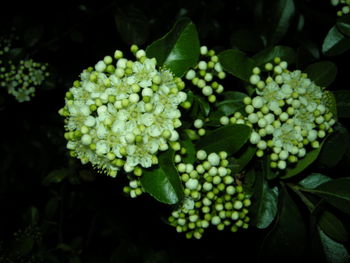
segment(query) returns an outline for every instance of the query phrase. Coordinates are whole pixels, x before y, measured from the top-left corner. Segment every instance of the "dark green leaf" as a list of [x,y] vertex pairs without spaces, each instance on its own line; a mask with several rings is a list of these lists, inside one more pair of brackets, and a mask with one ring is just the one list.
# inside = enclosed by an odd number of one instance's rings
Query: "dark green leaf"
[[257,65],[260,66],[265,65],[263,64],[273,61],[274,57],[279,57],[283,60],[288,62],[290,64],[294,63],[296,58],[296,54],[294,50],[292,48],[285,46],[276,46],[265,49],[253,56],[253,58]]
[[193,143],[186,133],[181,136],[185,138],[181,140],[180,139],[181,146],[185,148],[186,150],[186,154],[182,157],[182,161],[185,163],[189,163],[193,164],[195,162],[196,158],[196,151],[195,147]]
[[236,112],[243,112],[244,110],[245,104],[243,103],[243,99],[247,96],[245,93],[234,91],[229,91],[224,94],[224,99],[217,103],[216,106],[218,109],[220,111],[224,114],[220,116],[226,115],[224,116],[229,116],[235,113]]
[[348,16],[341,16],[343,17],[339,17],[337,22],[336,25],[340,32],[344,34],[345,36],[350,37],[350,17]]
[[200,111],[205,117],[208,116],[208,115],[210,111],[210,106],[208,102],[201,97],[199,96],[194,96],[193,99],[195,104],[196,102],[199,106]]
[[256,181],[254,186],[252,199],[254,200],[251,208],[252,218],[251,223],[258,228],[262,229],[266,228],[271,224],[275,217],[277,213],[278,195],[278,189],[275,185],[272,189],[261,173],[257,173],[255,181]]
[[257,148],[249,144],[248,144],[244,146],[237,154],[238,157],[232,157],[232,159],[230,162],[229,166],[233,173],[235,174],[241,172],[255,155]]
[[297,206],[288,194],[287,190],[283,188],[279,195],[278,214],[276,223],[273,229],[269,232],[264,241],[261,250],[262,262],[285,262],[286,258],[290,262],[301,262],[301,256],[304,251],[306,243],[306,227],[304,223],[303,218]]
[[261,38],[257,33],[252,30],[244,29],[240,29],[238,30],[233,32],[231,36],[231,41],[233,46],[245,52],[257,52],[257,51],[262,49],[264,46],[263,42]]
[[183,189],[180,178],[176,169],[174,165],[174,150],[169,150],[159,155],[159,167],[148,170],[144,170],[144,172],[140,180],[144,190],[156,199],[161,202],[168,204],[175,204],[180,201],[183,197]]
[[135,44],[140,45],[146,42],[148,38],[149,34],[149,20],[141,10],[134,7],[129,7],[131,8],[119,9],[115,17],[116,26],[119,33],[124,42],[130,45]]
[[34,241],[32,237],[30,236],[26,236],[22,237],[18,240],[15,243],[15,247],[16,251],[19,255],[24,256],[30,253],[33,248],[34,244]]
[[310,191],[311,192],[324,198],[328,202],[332,205],[336,207],[346,213],[350,214],[350,177],[345,177],[347,178],[342,178],[336,179],[326,182],[322,184],[316,188]]
[[299,185],[307,189],[314,189],[320,185],[333,179],[325,175],[317,173],[312,173],[312,174],[308,176],[300,181],[299,180]]
[[295,6],[293,0],[269,0],[264,2],[266,11],[265,15],[267,19],[266,20],[267,29],[265,34],[268,45],[273,45],[279,41],[286,33],[289,27],[290,23],[295,11]]
[[268,156],[264,158],[262,164],[262,170],[266,179],[271,180],[275,178],[279,175],[278,172],[272,169],[270,164],[271,162],[270,156]]
[[47,177],[43,179],[43,183],[44,185],[48,185],[52,183],[59,183],[65,178],[67,177],[72,173],[68,170],[63,168],[61,169],[55,170],[49,173]]
[[165,66],[171,70],[176,76],[180,77],[190,68],[195,66],[198,60],[199,56],[199,48],[200,50],[198,35],[195,25],[187,18],[179,19],[172,29],[165,36],[158,40],[157,40],[147,47],[146,51],[147,57],[155,57],[159,66]]
[[209,153],[214,152],[226,151],[230,155],[236,152],[245,144],[249,137],[251,132],[251,128],[249,126],[241,124],[234,125],[229,125],[221,127],[206,135],[196,143],[196,149],[201,149],[205,150]]
[[328,260],[328,262],[333,263],[348,263],[350,260],[350,256],[346,249],[344,245],[337,242],[333,240],[329,237],[320,229],[319,228],[319,233],[324,252]]
[[337,116],[340,118],[349,118],[350,116],[350,91],[348,90],[336,90],[338,91],[334,91],[333,93],[335,97],[337,110]]
[[42,36],[44,32],[44,29],[43,24],[36,24],[31,26],[25,31],[24,36],[24,42],[27,47],[33,47],[38,43]]
[[312,80],[318,85],[324,87],[328,87],[334,80],[337,74],[337,67],[333,62],[327,61],[322,61],[310,65],[303,71],[308,74],[308,77]]
[[325,141],[323,145],[322,150],[319,155],[318,162],[324,166],[330,168],[328,167],[333,167],[337,165],[343,157],[346,151],[349,146],[350,138],[348,131],[341,125],[339,124],[334,127],[334,132],[329,135]]
[[252,69],[256,66],[253,60],[244,53],[238,50],[233,49],[229,49],[222,52],[217,56],[219,56],[219,60],[224,70],[228,72],[234,76],[246,81],[248,81],[252,73]]
[[336,26],[335,26],[330,29],[323,42],[322,49],[322,51],[325,55],[330,56],[337,55],[341,54],[349,49],[350,49],[350,39],[346,37],[340,32]]
[[333,214],[328,211],[323,211],[320,216],[318,220],[318,223],[321,229],[330,237],[335,240],[339,242],[343,242],[347,241],[348,237],[347,232],[342,222]]
[[317,158],[322,148],[323,142],[322,142],[319,148],[313,150],[306,154],[304,158],[298,161],[294,167],[287,168],[286,171],[285,175],[284,175],[280,178],[285,179],[286,179],[294,176],[299,174],[300,173],[313,163]]

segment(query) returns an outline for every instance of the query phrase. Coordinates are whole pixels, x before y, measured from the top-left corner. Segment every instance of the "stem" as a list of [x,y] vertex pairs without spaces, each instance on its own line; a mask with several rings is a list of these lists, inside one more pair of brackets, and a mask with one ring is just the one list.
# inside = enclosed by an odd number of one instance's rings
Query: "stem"
[[310,211],[311,212],[313,212],[315,209],[315,205],[299,190],[303,189],[298,186],[290,183],[287,183],[287,184],[300,198],[303,201]]

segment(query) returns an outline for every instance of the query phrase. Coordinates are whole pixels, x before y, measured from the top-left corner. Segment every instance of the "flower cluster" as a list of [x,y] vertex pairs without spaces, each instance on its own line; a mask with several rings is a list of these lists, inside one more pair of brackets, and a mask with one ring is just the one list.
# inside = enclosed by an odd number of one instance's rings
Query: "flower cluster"
[[187,97],[186,93],[181,91],[184,87],[182,80],[176,77],[167,69],[157,69],[156,59],[147,58],[144,50],[139,49],[134,45],[130,48],[136,58],[136,62],[123,57],[123,53],[117,49],[113,57],[107,56],[96,64],[94,68],[90,67],[82,72],[79,80],[75,81],[73,86],[66,95],[66,106],[60,110],[60,114],[66,117],[66,131],[65,136],[68,141],[67,148],[71,150],[71,154],[77,157],[84,163],[90,163],[111,176],[116,176],[118,170],[123,167],[126,172],[132,172],[136,175],[142,175],[138,168],[147,168],[158,162],[157,151],[164,151],[168,149],[169,144],[178,140],[179,135],[175,129],[181,126],[179,104],[185,101]]
[[47,64],[35,62],[31,59],[20,60],[19,62],[14,62],[10,60],[5,59],[11,51],[11,42],[8,38],[0,42],[0,86],[6,88],[9,94],[14,95],[18,102],[30,101],[31,97],[34,96],[36,87],[41,85],[49,74],[47,71]]
[[207,154],[204,150],[199,150],[196,154],[197,160],[195,164],[183,163],[179,154],[174,157],[177,164],[177,169],[181,175],[181,179],[184,185],[184,191],[185,197],[183,202],[177,210],[173,211],[169,219],[170,224],[176,228],[177,232],[186,232],[186,237],[200,239],[205,229],[211,225],[215,226],[218,230],[223,230],[228,227],[235,233],[239,228],[248,228],[248,223],[250,219],[247,214],[251,202],[249,198],[244,192],[242,187],[231,174],[231,170],[227,168],[228,162],[226,152],[214,153]]
[[340,16],[345,15],[350,13],[350,0],[331,0],[331,4],[334,6],[336,6],[341,8],[338,12],[337,10],[337,15]]
[[[249,97],[244,98],[246,117],[244,118],[240,113],[236,114],[236,121],[244,122],[253,128],[250,139],[251,143],[258,147],[257,156],[262,157],[265,151],[270,154],[271,164],[271,168],[278,168],[282,170],[286,168],[288,163],[296,163],[300,157],[302,159],[309,150],[320,146],[320,142],[328,133],[332,131],[332,126],[335,122],[333,115],[327,105],[327,93],[307,77],[307,74],[303,73],[299,70],[291,71],[287,70],[287,62],[275,58],[274,63],[267,63],[263,70],[257,67],[253,69],[253,73],[250,78],[250,83],[256,87],[256,93],[253,98]],[[263,73],[269,75],[264,79]]]
[[209,102],[213,103],[216,101],[216,97],[214,93],[220,94],[224,91],[224,87],[215,80],[215,78],[224,79],[226,75],[222,68],[221,64],[220,64],[218,56],[216,56],[214,50],[209,50],[205,45],[200,48],[201,59],[198,63],[195,68],[188,71],[186,75],[186,79],[192,81],[193,85],[201,89],[203,95],[207,96]]

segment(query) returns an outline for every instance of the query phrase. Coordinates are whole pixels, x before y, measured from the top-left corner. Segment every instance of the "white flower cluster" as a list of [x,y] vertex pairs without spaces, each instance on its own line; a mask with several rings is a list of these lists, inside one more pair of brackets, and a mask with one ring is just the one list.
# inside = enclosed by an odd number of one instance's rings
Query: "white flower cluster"
[[169,143],[178,141],[179,135],[175,129],[181,126],[179,104],[186,100],[187,94],[181,91],[185,86],[180,78],[175,78],[169,70],[163,69],[157,70],[156,60],[147,58],[144,50],[139,50],[135,45],[131,49],[138,60],[134,61],[123,58],[123,53],[117,49],[113,57],[107,56],[96,64],[94,69],[89,68],[81,73],[79,81],[75,81],[73,86],[66,95],[66,106],[60,110],[60,114],[66,117],[66,130],[65,136],[68,141],[67,148],[71,150],[72,155],[77,157],[84,163],[91,163],[111,176],[116,176],[118,170],[123,167],[126,172],[133,172],[138,166],[147,168],[158,162],[157,152],[168,150]]
[[265,67],[268,77],[264,79],[262,70],[257,67],[253,69],[253,73],[250,78],[250,83],[256,87],[256,96],[252,98],[248,97],[244,98],[246,117],[244,118],[241,114],[237,113],[236,123],[240,122],[244,122],[253,128],[250,139],[251,143],[258,147],[257,156],[262,157],[265,152],[270,153],[271,167],[283,170],[287,167],[287,163],[296,163],[299,158],[303,158],[307,152],[311,149],[320,147],[320,143],[328,133],[332,131],[332,126],[335,122],[333,115],[327,105],[327,93],[299,70],[291,71],[287,70],[287,62],[275,58],[274,63],[267,63]]
[[346,15],[350,13],[350,0],[331,0],[331,4],[334,6],[339,6],[341,9],[337,11],[337,15],[340,16]]
[[222,68],[221,64],[220,64],[218,56],[216,56],[214,50],[209,50],[205,45],[200,48],[201,59],[194,69],[191,69],[187,72],[186,77],[187,80],[191,80],[193,85],[201,89],[203,95],[207,96],[209,102],[213,103],[216,101],[216,97],[214,93],[220,94],[224,91],[224,87],[213,79],[217,78],[220,79],[225,79],[226,75]]
[[6,88],[9,94],[13,95],[18,102],[30,101],[31,97],[35,95],[35,87],[40,86],[49,75],[47,71],[47,64],[35,62],[31,59],[21,60],[17,63],[13,62],[13,61],[6,58],[11,50],[11,41],[7,39],[7,40],[0,41],[0,60],[0,87]]
[[228,227],[235,233],[239,228],[247,229],[249,220],[247,207],[251,205],[250,199],[244,192],[242,187],[231,174],[231,170],[227,168],[228,162],[226,152],[215,153],[207,154],[204,150],[200,150],[196,153],[197,157],[197,161],[194,165],[189,163],[183,163],[180,155],[175,155],[175,162],[177,162],[177,169],[181,176],[181,179],[184,185],[184,191],[185,197],[181,206],[177,210],[173,211],[169,219],[170,224],[176,228],[177,232],[186,232],[186,237],[200,239],[207,228],[211,225],[215,226],[219,230],[223,230]]

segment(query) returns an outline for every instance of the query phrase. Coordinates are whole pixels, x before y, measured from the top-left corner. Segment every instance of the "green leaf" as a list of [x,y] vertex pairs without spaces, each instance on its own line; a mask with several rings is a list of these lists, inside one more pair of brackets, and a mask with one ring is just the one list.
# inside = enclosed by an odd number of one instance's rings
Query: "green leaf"
[[236,112],[243,112],[245,107],[245,104],[243,103],[243,99],[248,96],[244,93],[235,91],[229,91],[224,94],[224,96],[223,100],[222,100],[216,104],[217,109],[223,113],[224,114],[220,116],[226,115],[224,116],[229,116],[235,113]]
[[206,115],[207,117],[210,111],[210,106],[208,102],[201,97],[199,96],[193,96],[194,103],[198,104],[201,114],[206,117]]
[[345,36],[350,37],[350,17],[348,16],[341,16],[343,17],[339,17],[337,22],[336,25],[339,31],[345,35]]
[[253,197],[252,195],[253,204],[250,210],[252,215],[252,219],[251,223],[258,228],[263,229],[268,227],[273,221],[276,216],[277,212],[278,196],[278,189],[275,185],[272,189],[261,173],[257,173],[256,177],[256,181],[253,190]]
[[122,9],[118,9],[117,13],[115,17],[116,26],[119,33],[124,42],[130,45],[134,44],[141,45],[148,39],[150,26],[149,20],[141,10],[134,7],[129,7]]
[[27,47],[33,47],[38,43],[42,36],[44,32],[44,29],[43,24],[36,24],[31,26],[25,31],[24,36],[24,42]]
[[309,191],[324,198],[329,203],[344,212],[350,214],[350,177],[345,177],[347,178],[342,178],[336,179],[326,182],[322,184],[316,188]]
[[333,82],[336,77],[337,73],[337,67],[333,62],[327,61],[322,61],[310,65],[303,71],[308,74],[308,77],[312,80],[318,85],[322,87],[327,87]]
[[334,167],[340,162],[346,152],[347,148],[349,147],[350,137],[349,132],[342,125],[338,124],[334,127],[334,132],[329,135],[325,141],[323,145],[322,150],[319,155],[318,162],[327,168]]
[[290,64],[294,63],[296,58],[296,54],[294,50],[292,48],[285,46],[273,46],[275,47],[270,47],[266,49],[265,49],[253,56],[253,59],[259,67],[267,63],[273,61],[274,57],[279,57],[283,60],[288,62]]
[[249,126],[241,124],[236,124],[234,125],[228,125],[217,129],[209,133],[199,140],[196,145],[196,149],[203,149],[209,153],[214,152],[226,151],[230,155],[236,152],[245,144],[249,137],[251,132],[251,128]]
[[293,16],[295,11],[295,6],[293,0],[269,0],[264,2],[266,13],[265,12],[267,31],[265,34],[267,41],[267,45],[272,45],[278,42],[286,33],[290,25]]
[[279,175],[279,173],[272,169],[270,165],[271,161],[270,156],[268,156],[264,158],[262,162],[262,170],[266,179],[271,180],[275,178]]
[[344,245],[337,242],[333,240],[329,237],[320,229],[319,228],[319,233],[324,252],[328,260],[328,262],[333,263],[346,263],[350,261],[350,256],[346,249]]
[[238,50],[233,49],[229,49],[222,52],[218,55],[219,59],[220,62],[224,70],[228,72],[234,76],[246,81],[248,81],[252,73],[252,70],[255,66],[254,60],[253,60],[244,53]]
[[234,157],[230,158],[229,168],[231,169],[233,174],[236,174],[242,171],[254,156],[256,152],[257,148],[249,144],[248,144],[244,146],[237,154],[238,157]]
[[252,30],[244,29],[241,29],[234,31],[231,36],[231,42],[233,46],[245,52],[256,52],[262,49],[264,46],[263,42],[261,38],[257,33]]
[[350,91],[348,90],[336,90],[338,91],[334,91],[333,93],[335,97],[337,110],[337,116],[340,118],[349,118],[350,116]]
[[322,48],[322,52],[327,56],[330,56],[337,55],[341,54],[349,49],[350,49],[350,39],[346,37],[340,32],[336,26],[333,26],[328,33],[325,38],[323,42]]
[[195,147],[193,143],[189,137],[185,132],[182,137],[184,137],[184,139],[180,140],[181,146],[185,148],[186,149],[186,153],[183,157],[182,155],[182,161],[185,163],[189,163],[193,164],[195,162],[196,158],[196,151]]
[[18,254],[22,256],[28,255],[32,250],[35,242],[31,236],[25,236],[16,241],[14,245],[15,245],[15,249]]
[[286,179],[294,176],[299,174],[300,173],[313,163],[317,158],[322,148],[323,142],[322,142],[319,148],[313,150],[306,154],[304,158],[298,161],[294,167],[289,167],[286,169],[286,173],[280,178],[285,179]]
[[159,201],[168,204],[175,204],[182,200],[183,196],[183,189],[181,181],[178,173],[174,165],[174,150],[169,150],[159,155],[159,167],[147,170],[145,169],[141,178],[140,179],[142,185],[145,191]]
[[307,189],[314,189],[320,185],[333,179],[325,175],[318,173],[312,173],[312,174],[306,177],[300,181],[299,182],[298,184]]
[[318,223],[321,229],[330,237],[335,240],[339,242],[344,242],[348,240],[347,230],[345,228],[342,222],[333,214],[328,211],[323,211],[319,218],[318,219]]
[[43,184],[46,185],[48,185],[52,183],[59,183],[64,179],[70,175],[71,175],[71,171],[68,170],[64,168],[60,169],[58,169],[50,172],[47,177],[46,176],[43,180]]
[[199,43],[198,34],[195,25],[187,18],[179,19],[172,29],[163,37],[157,40],[147,47],[146,51],[147,57],[155,57],[159,66],[165,66],[171,70],[175,75],[179,77],[183,76],[186,71],[190,68],[195,66],[198,60],[199,56],[200,47]]
[[261,250],[262,262],[285,262],[286,258],[290,262],[301,262],[301,256],[305,249],[307,237],[306,232],[306,227],[304,223],[303,218],[297,206],[290,196],[285,188],[284,187],[279,195],[279,205],[278,203],[279,210],[276,223],[272,230],[269,232],[264,241]]

